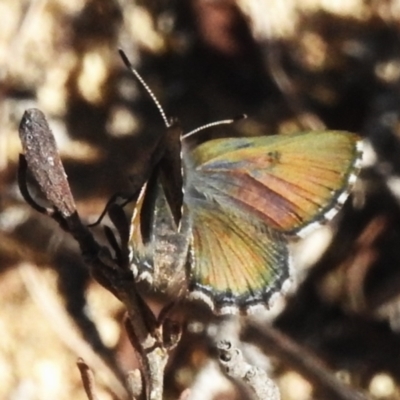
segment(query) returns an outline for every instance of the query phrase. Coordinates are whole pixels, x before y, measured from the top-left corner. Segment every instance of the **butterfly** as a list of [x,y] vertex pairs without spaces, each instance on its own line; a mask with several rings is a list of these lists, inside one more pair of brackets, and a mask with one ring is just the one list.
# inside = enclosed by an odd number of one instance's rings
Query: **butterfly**
[[[244,138],[228,138],[211,140],[191,149],[188,136],[183,134],[178,122],[172,122],[158,144],[158,156],[149,178],[143,185],[133,213],[129,243],[132,270],[136,278],[157,286],[158,290],[167,292],[175,274],[180,275],[190,298],[203,301],[217,314],[227,314],[239,312],[250,312],[261,304],[269,306],[290,277],[289,241],[296,236],[303,237],[320,225],[333,218],[343,205],[356,181],[360,169],[362,156],[362,141],[357,134],[339,131],[311,131],[292,134]],[[174,287],[171,291],[180,291]]]

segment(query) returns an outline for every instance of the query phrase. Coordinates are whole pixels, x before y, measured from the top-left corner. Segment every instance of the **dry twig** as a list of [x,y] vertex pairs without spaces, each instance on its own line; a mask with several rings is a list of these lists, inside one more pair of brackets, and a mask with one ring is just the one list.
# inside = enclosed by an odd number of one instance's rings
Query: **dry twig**
[[[60,159],[54,138],[43,113],[36,109],[26,110],[21,122],[19,131],[25,154],[20,158],[19,181],[20,190],[27,202],[36,210],[49,216],[57,221],[63,229],[72,235],[79,244],[83,257],[90,268],[94,278],[123,302],[126,307],[129,318],[127,322],[131,340],[141,358],[143,367],[142,372],[143,376],[145,397],[150,400],[161,400],[163,395],[163,383],[164,371],[168,358],[170,348],[174,347],[179,340],[180,336],[175,334],[174,330],[168,329],[170,321],[162,314],[164,318],[157,320],[136,290],[132,274],[129,268],[127,257],[121,257],[113,258],[108,248],[98,244],[89,230],[82,222],[77,212],[62,163]],[[27,168],[31,171],[43,192],[52,205],[52,208],[46,208],[37,204],[31,196],[27,187]],[[162,331],[165,326],[167,334],[165,338]]]
[[98,397],[96,392],[95,381],[93,373],[89,367],[82,358],[79,358],[77,362],[77,366],[78,366],[80,372],[83,385],[88,398],[88,400],[98,400]]
[[251,365],[244,360],[242,352],[237,348],[232,346],[230,341],[225,340],[219,342],[217,346],[219,353],[219,362],[229,376],[235,379],[243,381],[247,385],[254,391],[257,399],[262,400],[280,400],[280,393],[278,388],[271,378],[270,379],[264,370],[255,366]]

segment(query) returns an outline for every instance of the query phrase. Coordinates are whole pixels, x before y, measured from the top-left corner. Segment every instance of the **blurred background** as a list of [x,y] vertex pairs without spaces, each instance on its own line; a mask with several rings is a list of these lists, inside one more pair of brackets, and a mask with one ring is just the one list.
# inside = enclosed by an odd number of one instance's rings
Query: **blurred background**
[[[178,116],[186,132],[206,123],[247,113],[248,119],[206,131],[195,137],[198,142],[217,137],[266,135],[306,130],[340,129],[360,133],[366,140],[364,171],[351,199],[333,222],[293,248],[298,283],[289,295],[286,305],[273,324],[317,355],[342,381],[367,392],[373,399],[400,399],[400,161],[400,0],[186,0],[133,1],[121,0],[1,0],[0,11],[0,398],[16,400],[86,399],[75,362],[80,355],[94,368],[102,400],[116,398],[122,393],[116,376],[108,369],[116,360],[126,371],[131,365],[132,352],[121,329],[123,311],[117,299],[91,280],[75,243],[53,222],[32,210],[22,199],[15,181],[20,147],[17,128],[25,108],[39,107],[47,116],[58,143],[79,212],[88,223],[96,220],[111,194],[130,191],[131,177],[146,170],[147,151],[164,129],[163,122],[152,101],[121,62],[117,48],[123,48],[170,116]],[[167,398],[176,399],[185,387],[190,386],[209,355],[205,348],[193,346],[193,336],[183,340],[168,371]],[[271,367],[284,399],[324,399],[310,382],[276,356]],[[218,394],[203,398],[233,399],[240,398],[225,381]]]

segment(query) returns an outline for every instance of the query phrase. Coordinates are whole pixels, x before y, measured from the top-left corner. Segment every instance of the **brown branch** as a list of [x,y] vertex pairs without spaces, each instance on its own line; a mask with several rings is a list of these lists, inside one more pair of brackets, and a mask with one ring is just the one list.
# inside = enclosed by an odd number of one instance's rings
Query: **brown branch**
[[[153,400],[161,400],[163,396],[163,388],[164,372],[169,356],[169,350],[175,346],[180,337],[165,313],[165,318],[159,322],[137,292],[125,252],[121,249],[121,256],[114,260],[108,248],[98,244],[89,230],[82,222],[76,210],[75,205],[53,135],[42,112],[36,109],[26,110],[21,122],[19,131],[25,154],[26,164],[54,209],[47,209],[35,204],[27,189],[26,176],[24,169],[24,162],[20,167],[20,176],[19,183],[22,193],[25,193],[27,201],[38,211],[48,215],[57,221],[64,230],[71,234],[79,244],[83,258],[90,267],[91,273],[96,280],[115,295],[126,307],[129,318],[128,322],[129,326],[128,333],[133,345],[142,358],[143,374],[145,386],[146,399]],[[120,234],[123,240],[126,235],[121,229]],[[163,335],[163,328],[166,323],[166,328],[167,335]]]
[[89,367],[82,358],[79,358],[77,362],[77,366],[78,366],[80,372],[83,385],[88,398],[88,400],[98,400],[98,397],[96,392],[95,381],[93,373]]
[[19,128],[19,134],[27,163],[29,169],[33,174],[40,187],[47,198],[61,214],[64,217],[70,217],[76,210],[74,200],[67,181],[65,171],[58,152],[55,140],[44,115],[39,109],[27,109],[23,116]]

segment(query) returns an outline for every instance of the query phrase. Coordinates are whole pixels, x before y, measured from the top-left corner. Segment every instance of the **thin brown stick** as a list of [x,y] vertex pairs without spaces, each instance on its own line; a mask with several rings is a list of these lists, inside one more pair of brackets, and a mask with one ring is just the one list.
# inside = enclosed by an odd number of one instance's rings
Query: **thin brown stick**
[[[120,256],[116,261],[107,247],[99,245],[90,231],[82,222],[75,207],[75,204],[58,151],[54,138],[43,113],[36,109],[26,110],[20,125],[20,138],[23,145],[27,167],[32,173],[43,192],[52,205],[53,209],[33,207],[56,220],[64,230],[71,234],[78,243],[86,263],[90,266],[93,277],[101,284],[115,295],[126,306],[134,344],[135,350],[139,352],[142,357],[146,400],[161,400],[163,396],[163,388],[164,372],[169,356],[169,349],[173,347],[179,339],[180,335],[173,329],[167,329],[169,337],[163,338],[163,330],[165,322],[171,328],[167,319],[158,324],[156,318],[137,292],[128,263],[128,258]],[[27,189],[26,174],[22,173],[18,182],[29,203],[34,203]],[[23,164],[20,170],[24,172]]]
[[80,372],[83,385],[86,393],[89,400],[98,400],[98,395],[97,397],[94,375],[92,371],[82,358],[79,358],[77,362],[77,366],[78,366]]

